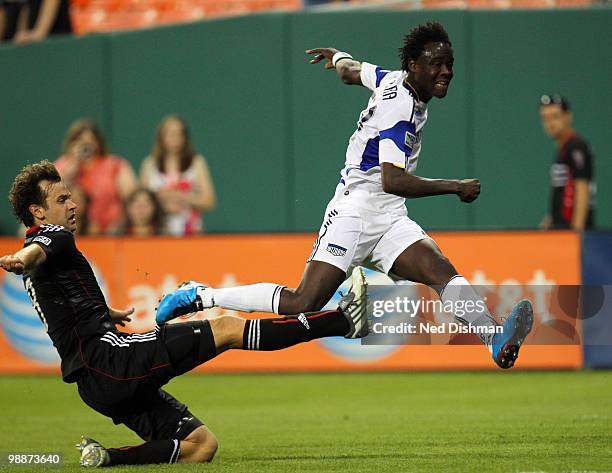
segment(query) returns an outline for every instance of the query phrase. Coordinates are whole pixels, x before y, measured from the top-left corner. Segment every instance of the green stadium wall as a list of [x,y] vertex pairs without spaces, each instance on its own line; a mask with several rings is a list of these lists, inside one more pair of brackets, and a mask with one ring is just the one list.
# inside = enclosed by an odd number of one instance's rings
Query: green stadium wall
[[[273,13],[137,31],[54,40],[22,47],[0,46],[1,89],[0,146],[3,173],[0,194],[7,194],[13,176],[25,163],[59,156],[65,128],[75,119],[86,115],[99,121],[115,153],[128,158],[137,171],[144,156],[149,153],[157,123],[167,113],[179,113],[189,121],[196,146],[209,160],[218,195],[218,209],[206,218],[207,229],[214,232],[279,232],[316,230],[343,166],[346,143],[370,94],[364,88],[343,86],[331,71],[308,64],[305,48],[332,45],[386,68],[398,68],[397,50],[405,33],[417,23],[433,19],[443,22],[451,35],[456,55],[455,80],[445,101],[431,101],[418,174],[425,176],[455,178],[478,177],[484,186],[480,199],[468,206],[450,195],[409,201],[410,214],[427,229],[535,228],[546,210],[548,195],[548,169],[555,147],[542,131],[536,106],[541,93],[560,92],[572,102],[576,128],[591,141],[596,157],[598,225],[612,228],[612,199],[605,182],[612,182],[612,147],[608,134],[612,108],[612,63],[607,59],[612,45],[612,9],[599,8],[582,10],[502,11],[453,11],[293,13]],[[12,235],[17,227],[7,204],[0,206],[0,230]]]

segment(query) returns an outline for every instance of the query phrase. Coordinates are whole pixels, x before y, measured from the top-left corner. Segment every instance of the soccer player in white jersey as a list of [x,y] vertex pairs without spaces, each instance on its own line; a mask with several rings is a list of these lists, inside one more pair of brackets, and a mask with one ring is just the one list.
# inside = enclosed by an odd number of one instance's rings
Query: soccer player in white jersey
[[[369,63],[354,60],[350,54],[331,48],[308,49],[306,53],[314,56],[309,63],[324,61],[325,69],[334,69],[345,84],[360,85],[373,92],[367,106],[361,113],[356,130],[350,138],[340,181],[324,215],[323,223],[299,286],[293,290],[270,282],[216,290],[193,282],[164,297],[157,311],[157,322],[163,322],[182,314],[214,306],[243,311],[265,311],[280,314],[297,314],[321,309],[355,267],[362,265],[381,271],[396,280],[409,280],[435,287],[443,301],[481,300],[468,281],[458,273],[433,240],[407,214],[405,199],[455,193],[462,202],[471,203],[481,193],[478,179],[429,179],[414,175],[421,150],[421,133],[427,119],[427,103],[433,98],[444,99],[453,78],[453,50],[447,33],[439,23],[428,23],[414,28],[405,38],[400,52],[401,70],[389,71]],[[491,350],[494,361],[502,368],[512,368],[521,345],[531,329],[533,318],[531,303],[522,300],[506,320],[502,333],[480,335],[481,340]],[[485,328],[496,326],[495,321],[485,308],[457,319],[465,324]],[[368,330],[355,330],[355,336],[364,335]]]

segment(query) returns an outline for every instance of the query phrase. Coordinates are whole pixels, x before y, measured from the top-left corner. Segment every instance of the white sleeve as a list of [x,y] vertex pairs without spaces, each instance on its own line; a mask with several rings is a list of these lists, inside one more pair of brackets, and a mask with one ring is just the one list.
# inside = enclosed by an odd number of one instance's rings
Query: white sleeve
[[373,91],[379,86],[382,79],[391,71],[385,70],[375,65],[366,62],[362,62],[360,76],[362,84],[369,89]]

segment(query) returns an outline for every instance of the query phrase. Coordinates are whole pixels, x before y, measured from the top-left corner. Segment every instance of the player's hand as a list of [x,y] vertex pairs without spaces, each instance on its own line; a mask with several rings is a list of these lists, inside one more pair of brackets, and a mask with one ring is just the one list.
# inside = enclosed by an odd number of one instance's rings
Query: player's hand
[[306,54],[315,55],[309,62],[311,64],[315,64],[325,59],[328,61],[324,64],[325,69],[335,69],[332,63],[332,59],[334,55],[338,50],[334,48],[314,48],[306,50]]
[[462,202],[466,202],[467,203],[472,202],[480,195],[481,185],[479,179],[466,179],[459,181],[459,190],[457,194]]
[[126,322],[130,322],[131,318],[130,316],[134,313],[135,309],[133,307],[129,309],[125,310],[121,310],[115,309],[109,307],[109,314],[111,319],[114,323],[124,327]]
[[24,269],[24,262],[20,258],[13,255],[8,255],[0,258],[0,267],[4,269],[9,272],[12,272],[19,275],[23,273]]

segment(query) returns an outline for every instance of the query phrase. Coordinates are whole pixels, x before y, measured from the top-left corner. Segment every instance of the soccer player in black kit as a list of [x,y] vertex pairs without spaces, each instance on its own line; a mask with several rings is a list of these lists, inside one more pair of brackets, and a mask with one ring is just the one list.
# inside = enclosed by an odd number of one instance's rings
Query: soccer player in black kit
[[566,98],[559,95],[542,95],[539,110],[544,130],[549,136],[555,140],[557,147],[553,163],[550,170],[550,181],[551,185],[549,213],[545,216],[540,226],[546,229],[573,229],[579,231],[591,229],[595,226],[595,218],[594,199],[595,195],[594,158],[590,146],[585,139],[576,132],[572,125],[573,118],[569,103]]
[[0,268],[23,276],[24,285],[43,324],[61,358],[61,371],[64,382],[77,384],[79,394],[85,403],[117,424],[123,423],[146,441],[133,447],[105,448],[94,440],[84,437],[78,446],[81,451],[81,465],[91,467],[119,465],[211,461],[218,447],[215,435],[179,401],[160,388],[172,378],[184,373],[229,349],[260,350],[276,350],[321,337],[334,336],[357,338],[367,334],[365,282],[362,271],[354,272],[352,290],[343,298],[337,310],[303,314],[296,317],[247,320],[239,317],[223,316],[212,319],[157,326],[154,331],[141,334],[130,334],[118,331],[114,325],[127,322],[133,310],[117,310],[108,306],[88,262],[76,247],[74,233],[76,226],[76,205],[52,163],[43,161],[25,167],[15,178],[9,196],[15,214],[28,228],[23,248],[14,254],[0,257]]

